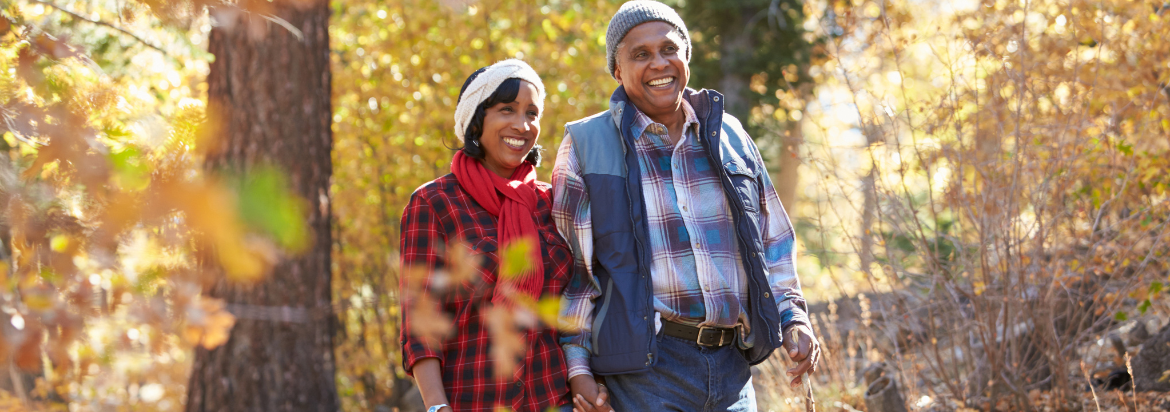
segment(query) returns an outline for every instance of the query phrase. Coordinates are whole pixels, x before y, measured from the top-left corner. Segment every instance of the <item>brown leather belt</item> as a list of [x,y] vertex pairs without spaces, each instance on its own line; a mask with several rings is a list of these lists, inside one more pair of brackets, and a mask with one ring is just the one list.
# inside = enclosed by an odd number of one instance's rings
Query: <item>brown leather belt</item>
[[710,347],[720,347],[735,343],[737,328],[699,327],[690,326],[664,320],[662,322],[662,333],[669,336],[693,342],[701,346]]

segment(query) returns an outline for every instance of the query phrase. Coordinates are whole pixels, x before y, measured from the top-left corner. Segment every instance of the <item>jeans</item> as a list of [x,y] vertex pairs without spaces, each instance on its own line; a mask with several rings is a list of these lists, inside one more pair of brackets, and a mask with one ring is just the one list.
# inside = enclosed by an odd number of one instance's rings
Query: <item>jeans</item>
[[658,343],[658,360],[649,372],[606,376],[605,381],[611,395],[610,402],[616,412],[648,411],[707,412],[755,412],[757,408],[751,377],[750,366],[734,344],[718,348],[702,347],[695,343],[660,334],[655,337]]

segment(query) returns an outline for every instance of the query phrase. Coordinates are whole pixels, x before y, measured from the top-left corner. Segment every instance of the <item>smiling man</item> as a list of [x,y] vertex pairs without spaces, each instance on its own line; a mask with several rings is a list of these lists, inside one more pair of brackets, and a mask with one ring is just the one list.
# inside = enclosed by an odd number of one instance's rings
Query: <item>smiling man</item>
[[[624,4],[611,20],[606,36],[607,68],[620,85],[611,97],[609,110],[569,124],[553,170],[554,220],[575,254],[574,276],[562,302],[562,326],[569,331],[562,336],[576,408],[584,412],[614,409],[622,411],[756,411],[750,368],[781,346],[798,365],[788,371],[794,385],[799,384],[801,373],[815,369],[820,350],[811,330],[794,263],[794,233],[756,147],[737,119],[723,111],[723,96],[716,91],[688,89],[691,48],[688,29],[674,10],[655,1],[632,1]],[[613,398],[598,394],[602,379]]]

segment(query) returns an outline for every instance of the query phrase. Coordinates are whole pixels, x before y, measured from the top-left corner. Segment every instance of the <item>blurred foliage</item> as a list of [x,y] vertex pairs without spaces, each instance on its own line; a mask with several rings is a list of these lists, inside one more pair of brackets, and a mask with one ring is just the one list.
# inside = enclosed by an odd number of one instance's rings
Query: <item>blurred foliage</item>
[[208,54],[203,49],[209,27],[205,7],[220,1],[4,1],[0,2],[0,146],[6,159],[0,170],[0,323],[0,405],[17,404],[36,410],[175,410],[182,407],[191,345],[219,346],[235,321],[222,302],[199,296],[204,283],[222,275],[244,282],[262,278],[284,249],[294,253],[306,243],[301,204],[290,194],[278,170],[264,171],[245,181],[226,173],[205,173],[201,160],[216,138],[204,132]]
[[[807,106],[806,128],[809,188],[798,214],[819,236],[805,239],[813,253],[801,258],[828,274],[813,290],[832,297],[874,291],[892,296],[879,310],[889,312],[876,335],[885,337],[868,360],[899,361],[907,376],[924,376],[924,385],[908,391],[976,408],[1030,409],[1025,388],[1052,388],[1052,404],[1065,409],[1075,399],[1084,347],[1139,315],[1156,314],[1164,320],[1170,306],[1159,288],[1170,270],[1170,204],[1167,199],[1166,156],[1170,146],[1170,45],[1167,6],[1161,1],[964,1],[939,3],[860,1],[822,1],[808,21],[831,40],[826,46],[830,60],[809,70],[818,85],[817,98]],[[1093,368],[1109,367],[1090,358]]]

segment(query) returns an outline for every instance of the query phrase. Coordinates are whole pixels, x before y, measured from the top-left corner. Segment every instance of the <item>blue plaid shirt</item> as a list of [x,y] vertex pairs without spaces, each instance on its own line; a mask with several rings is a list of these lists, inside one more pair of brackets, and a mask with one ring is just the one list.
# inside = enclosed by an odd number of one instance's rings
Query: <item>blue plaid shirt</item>
[[[692,107],[684,99],[683,106],[686,118],[683,135],[678,142],[672,144],[666,127],[637,110],[632,131],[640,168],[652,256],[651,271],[655,309],[662,319],[694,326],[732,327],[748,323],[747,308],[748,280],[738,245],[732,212],[715,167],[709,163],[705,150],[697,139],[698,119]],[[807,316],[792,297],[801,295],[794,263],[794,231],[766,172],[762,196],[761,215],[769,283],[781,314],[789,310],[783,329],[800,322],[807,324]],[[570,137],[566,138],[559,149],[552,179],[554,194],[553,216],[558,228],[574,250],[575,265],[585,268],[574,273],[592,275],[593,236],[589,202]],[[562,304],[562,328],[582,331],[565,346],[570,376],[589,374],[588,361],[593,302],[601,293],[595,278],[588,281],[573,280],[566,290]],[[764,164],[755,151],[757,164]]]

